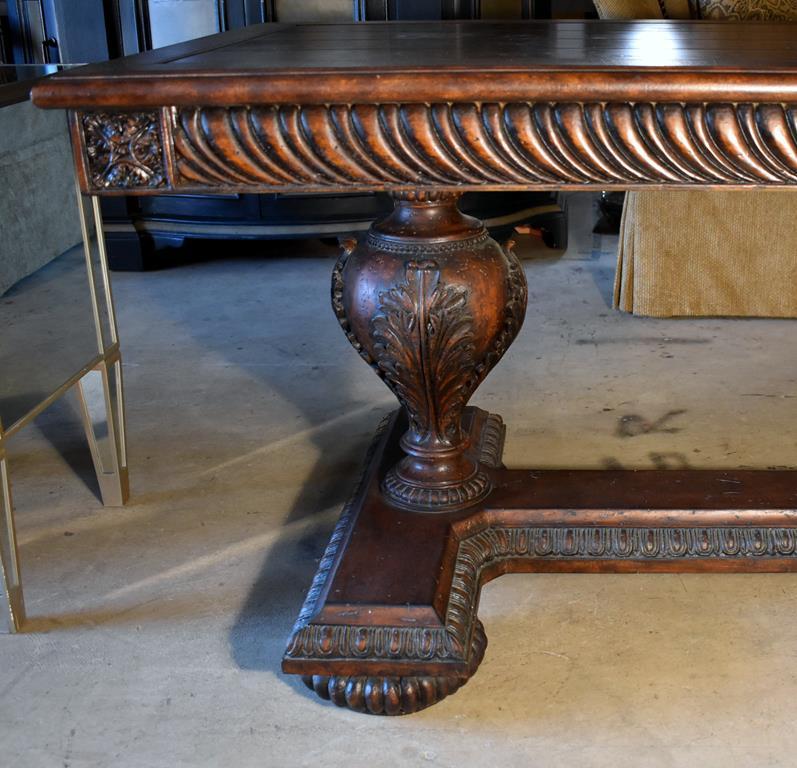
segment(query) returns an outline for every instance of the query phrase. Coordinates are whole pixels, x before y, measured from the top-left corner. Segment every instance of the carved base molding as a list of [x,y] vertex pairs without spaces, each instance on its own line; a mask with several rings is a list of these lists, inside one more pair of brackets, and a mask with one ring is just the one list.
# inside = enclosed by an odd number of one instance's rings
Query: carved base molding
[[401,411],[384,421],[368,454],[364,475],[335,529],[282,660],[284,672],[301,674],[308,686],[323,698],[360,712],[389,715],[413,713],[456,691],[477,669],[487,643],[477,615],[481,587],[495,577],[512,572],[768,572],[797,571],[797,473],[789,471],[548,471],[506,470],[501,464],[504,427],[499,417],[467,407],[462,425],[494,488],[487,501],[459,511],[431,515],[397,510],[382,499],[378,489],[401,451],[399,443],[408,421]]
[[448,676],[423,676],[377,677],[335,675],[329,676],[323,675],[303,676],[303,683],[323,699],[328,700],[338,706],[348,708],[357,712],[379,715],[398,715],[411,714],[437,703],[463,686],[477,669],[483,658],[487,643],[487,639],[481,622],[476,621],[469,657],[468,675],[464,677]]

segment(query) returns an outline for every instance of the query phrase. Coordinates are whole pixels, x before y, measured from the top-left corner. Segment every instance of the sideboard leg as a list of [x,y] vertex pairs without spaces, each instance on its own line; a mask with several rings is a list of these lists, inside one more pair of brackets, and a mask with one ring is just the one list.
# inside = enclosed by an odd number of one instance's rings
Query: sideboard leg
[[523,322],[528,294],[523,269],[509,247],[503,248],[491,238],[481,222],[458,211],[458,194],[410,192],[395,195],[394,212],[373,225],[364,243],[348,243],[334,271],[332,291],[333,308],[352,345],[392,390],[408,414],[409,426],[400,443],[406,455],[387,472],[381,488],[385,496],[395,507],[426,512],[450,511],[469,507],[484,499],[491,490],[490,477],[468,451],[468,435],[462,424],[463,411],[472,394],[512,343]]

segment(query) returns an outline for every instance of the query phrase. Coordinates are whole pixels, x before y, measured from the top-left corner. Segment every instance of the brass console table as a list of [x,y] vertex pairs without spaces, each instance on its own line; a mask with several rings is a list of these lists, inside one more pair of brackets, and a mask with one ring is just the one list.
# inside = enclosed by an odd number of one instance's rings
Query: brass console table
[[[16,632],[24,628],[26,618],[21,565],[18,551],[8,446],[14,436],[57,400],[71,391],[75,393],[96,476],[102,502],[105,507],[121,507],[128,501],[129,493],[122,368],[116,317],[108,270],[99,199],[86,200],[77,188],[77,211],[80,222],[87,282],[78,304],[91,318],[84,318],[93,335],[92,341],[77,350],[67,347],[68,369],[58,365],[46,378],[50,387],[6,425],[0,418],[0,632]],[[71,327],[51,328],[53,342],[64,345],[67,338],[79,335],[82,329]],[[53,365],[51,349],[36,363],[43,368]],[[29,289],[25,289],[22,302],[17,295],[12,304],[25,306],[29,312]],[[19,316],[16,321],[24,326],[28,317]],[[13,379],[8,370],[2,374]]]
[[797,571],[797,473],[782,471],[507,471],[501,462],[504,427],[499,417],[466,406],[471,395],[508,348],[523,323],[527,294],[524,273],[511,248],[492,241],[480,222],[458,212],[457,195],[466,190],[530,189],[787,188],[797,183],[797,25],[656,22],[515,22],[467,24],[273,25],[232,33],[54,77],[34,89],[38,106],[70,108],[77,169],[83,191],[90,195],[388,190],[396,196],[393,215],[374,224],[366,240],[347,243],[332,275],[332,305],[341,328],[365,362],[394,392],[403,407],[383,424],[369,454],[365,472],[333,535],[285,653],[283,668],[338,705],[376,714],[407,714],[434,703],[461,686],[476,671],[487,642],[476,613],[482,584],[509,571]]

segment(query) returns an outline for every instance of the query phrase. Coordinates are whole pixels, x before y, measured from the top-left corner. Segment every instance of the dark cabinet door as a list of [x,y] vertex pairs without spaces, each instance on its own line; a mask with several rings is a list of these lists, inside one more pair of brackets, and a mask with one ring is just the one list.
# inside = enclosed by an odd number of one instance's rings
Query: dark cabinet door
[[189,2],[182,0],[105,0],[109,24],[114,30],[119,55],[128,55],[158,47],[269,20],[272,0],[193,0]]
[[360,0],[360,19],[365,20],[445,20],[478,18],[479,0]]
[[108,50],[105,13],[102,0],[70,0],[66,3],[61,0],[43,0],[44,16],[49,39],[54,47],[52,62],[68,64],[97,62],[108,59]]
[[345,22],[355,20],[361,20],[366,17],[361,15],[362,0],[267,0],[265,6],[267,21],[290,22]]
[[106,60],[109,56],[103,0],[17,0],[7,0],[7,9],[13,43],[14,62],[20,64],[77,64]]
[[389,19],[394,20],[437,20],[445,18],[456,18],[453,3],[439,2],[428,2],[424,0],[389,0],[388,5]]
[[516,19],[540,17],[545,18],[550,17],[550,0],[357,0],[357,18],[361,20],[415,20],[490,19]]

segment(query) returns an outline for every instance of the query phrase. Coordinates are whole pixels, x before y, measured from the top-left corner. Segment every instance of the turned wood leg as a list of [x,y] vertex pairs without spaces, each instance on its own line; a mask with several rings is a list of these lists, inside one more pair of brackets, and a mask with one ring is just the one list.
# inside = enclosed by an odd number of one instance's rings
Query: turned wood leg
[[491,480],[469,449],[469,436],[462,426],[463,411],[472,394],[513,341],[524,319],[527,294],[524,272],[514,254],[491,239],[481,222],[458,211],[458,194],[417,192],[396,195],[393,214],[373,225],[364,243],[348,243],[333,273],[333,307],[350,342],[391,389],[407,412],[409,428],[400,441],[406,455],[388,471],[381,485],[386,498],[396,507],[429,512],[466,508],[484,499],[491,489]]

